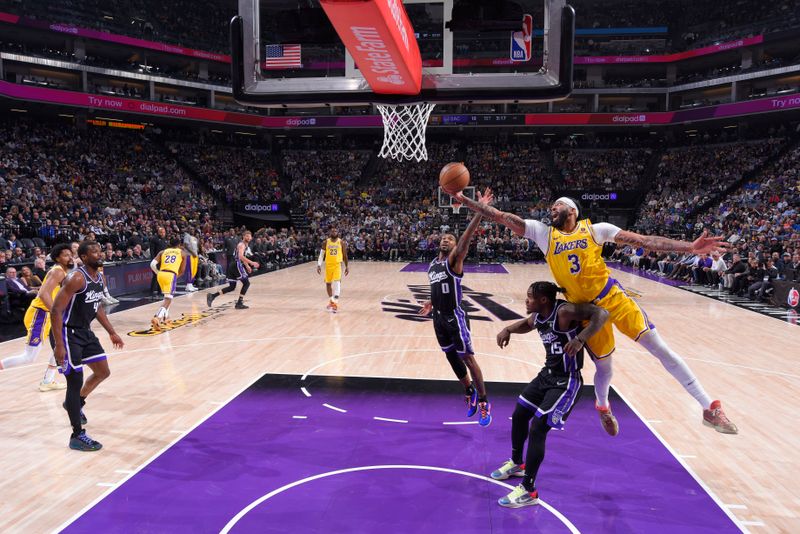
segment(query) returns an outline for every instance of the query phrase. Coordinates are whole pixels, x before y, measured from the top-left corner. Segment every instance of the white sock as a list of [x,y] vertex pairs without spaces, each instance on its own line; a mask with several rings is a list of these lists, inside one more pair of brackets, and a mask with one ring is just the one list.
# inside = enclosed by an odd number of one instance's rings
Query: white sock
[[57,364],[53,355],[51,355],[48,367],[47,367],[42,381],[45,385],[51,383],[55,380],[55,376],[57,371]]
[[3,369],[11,368],[33,363],[41,349],[42,345],[40,344],[36,346],[25,345],[24,353],[21,355],[13,356],[3,359],[1,363]]
[[597,406],[602,407],[608,407],[609,403],[608,399],[611,380],[613,375],[612,356],[607,357],[599,360],[593,360],[596,370],[594,376],[594,388],[597,401]]
[[640,336],[639,343],[658,359],[669,373],[680,382],[684,389],[698,401],[704,409],[708,409],[712,401],[696,377],[680,355],[671,350],[663,340],[657,331],[652,330]]
[[341,289],[341,282],[337,280],[337,281],[332,282],[333,296],[334,300],[338,300],[340,295]]

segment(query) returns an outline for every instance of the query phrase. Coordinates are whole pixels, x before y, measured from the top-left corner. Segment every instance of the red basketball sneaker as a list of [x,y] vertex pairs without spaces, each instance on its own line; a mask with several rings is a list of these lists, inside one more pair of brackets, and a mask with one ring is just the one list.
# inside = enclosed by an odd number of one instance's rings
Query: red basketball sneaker
[[616,436],[619,432],[619,428],[618,423],[609,406],[605,407],[600,407],[595,402],[595,407],[598,412],[603,428],[611,436]]
[[738,434],[738,429],[736,425],[731,422],[725,414],[721,407],[721,402],[718,400],[714,400],[711,405],[710,408],[703,411],[703,424],[713,428],[720,433],[731,434]]

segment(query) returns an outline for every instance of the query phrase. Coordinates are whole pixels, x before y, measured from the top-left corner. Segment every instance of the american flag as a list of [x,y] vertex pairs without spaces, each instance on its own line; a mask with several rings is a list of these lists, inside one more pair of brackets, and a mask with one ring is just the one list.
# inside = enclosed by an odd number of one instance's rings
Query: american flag
[[273,68],[277,69],[286,68],[298,68],[302,67],[301,58],[301,45],[297,44],[270,44],[266,46],[266,53],[265,68]]

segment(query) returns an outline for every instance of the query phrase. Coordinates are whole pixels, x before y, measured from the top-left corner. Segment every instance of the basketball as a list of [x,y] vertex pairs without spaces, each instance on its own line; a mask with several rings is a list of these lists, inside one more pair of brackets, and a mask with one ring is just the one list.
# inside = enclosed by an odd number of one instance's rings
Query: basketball
[[451,162],[444,166],[440,172],[439,179],[439,184],[446,193],[453,194],[460,192],[469,185],[470,176],[469,171],[462,163],[456,162]]

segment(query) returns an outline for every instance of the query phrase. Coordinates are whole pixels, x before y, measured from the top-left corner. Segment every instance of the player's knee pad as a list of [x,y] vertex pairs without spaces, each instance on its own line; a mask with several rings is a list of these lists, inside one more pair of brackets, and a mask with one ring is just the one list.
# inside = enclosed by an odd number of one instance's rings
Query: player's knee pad
[[467,369],[466,365],[461,357],[454,350],[450,350],[445,353],[448,361],[450,364],[455,374],[459,380],[463,379],[467,374]]
[[250,286],[250,283],[249,278],[245,278],[241,281],[242,283],[242,288],[240,292],[241,295],[245,295]]

